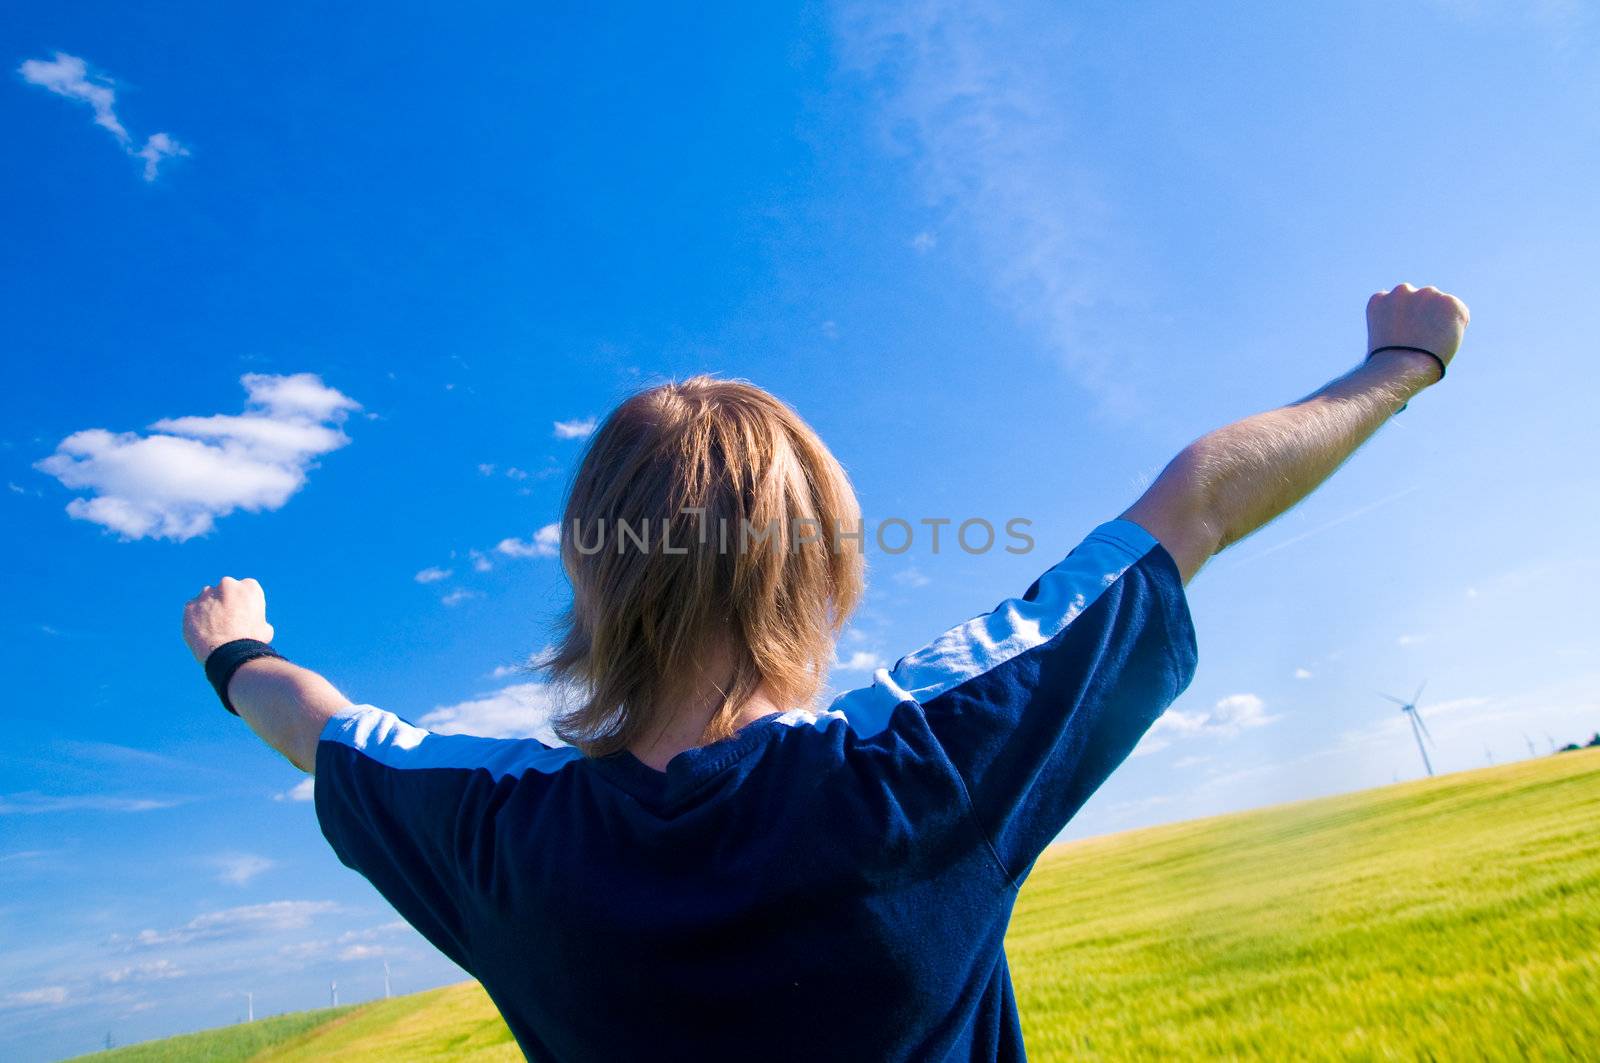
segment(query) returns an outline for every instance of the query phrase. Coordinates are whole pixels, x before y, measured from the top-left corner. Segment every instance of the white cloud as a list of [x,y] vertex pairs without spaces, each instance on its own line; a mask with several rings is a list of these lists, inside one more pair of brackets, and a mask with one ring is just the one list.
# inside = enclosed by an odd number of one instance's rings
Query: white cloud
[[1305,680],[1313,677],[1313,673],[1309,670],[1303,667],[1298,667],[1294,670],[1293,677],[1298,680]]
[[276,862],[268,858],[257,855],[244,853],[231,853],[218,856],[213,862],[219,868],[218,881],[229,884],[242,886],[247,884],[256,877],[275,866]]
[[68,998],[68,992],[64,986],[52,985],[30,990],[9,993],[0,1000],[3,1005],[11,1008],[49,1006],[64,1004]]
[[1225,697],[1216,702],[1209,722],[1210,728],[1228,734],[1235,734],[1242,730],[1256,728],[1275,721],[1279,717],[1266,714],[1263,699],[1252,693],[1241,693]]
[[864,650],[854,651],[848,658],[841,659],[836,654],[834,660],[835,668],[841,671],[870,672],[887,665],[879,654]]
[[440,600],[442,604],[448,607],[453,607],[468,601],[482,597],[481,592],[464,588],[457,588],[442,596]]
[[278,510],[303,486],[316,458],[350,442],[340,428],[347,413],[360,405],[308,372],[285,376],[247,374],[240,379],[249,396],[243,415],[190,416],[158,420],[146,435],[93,428],[71,434],[58,445],[56,453],[36,463],[36,468],[57,478],[65,487],[90,493],[70,501],[66,510],[72,517],[103,525],[128,541],[148,537],[182,541],[211,532],[217,519],[240,509],[253,512]]
[[314,800],[314,776],[307,776],[289,790],[274,795],[274,801],[307,802]]
[[88,73],[86,62],[81,58],[57,51],[53,60],[30,59],[21,64],[19,72],[25,80],[59,95],[88,104],[95,113],[94,123],[107,130],[123,144],[129,141],[129,135],[114,112],[115,92],[110,79]]
[[342,961],[351,961],[382,957],[391,951],[381,946],[362,944],[354,944],[346,947],[339,952],[338,959]]
[[414,577],[415,581],[421,584],[427,584],[445,580],[452,574],[452,570],[435,567],[428,567],[416,573]]
[[1396,644],[1401,647],[1407,647],[1419,644],[1426,641],[1428,636],[1415,634],[1406,633],[1397,637]]
[[189,150],[163,131],[149,136],[142,147],[135,149],[130,135],[116,115],[114,81],[102,75],[90,73],[85,59],[57,51],[53,60],[30,59],[22,63],[18,71],[25,80],[51,92],[88,105],[94,112],[94,123],[110,133],[127,154],[144,161],[143,178],[153,182],[163,159],[189,155]]
[[157,177],[160,163],[163,159],[190,155],[188,149],[174,140],[167,133],[157,133],[150,136],[143,147],[133,154],[145,162],[142,175],[145,181],[152,181]]
[[1264,701],[1256,694],[1243,693],[1227,696],[1217,701],[1211,710],[1191,710],[1170,709],[1155,722],[1133,752],[1133,756],[1145,756],[1167,748],[1177,739],[1202,735],[1232,737],[1245,730],[1261,727],[1276,721],[1281,717],[1266,713]]
[[924,230],[916,234],[910,242],[910,246],[919,253],[926,253],[934,248],[938,242],[934,233]]
[[469,549],[468,556],[471,561],[473,570],[481,573],[491,571],[493,567],[492,561],[482,552],[476,549]]
[[437,707],[417,720],[421,727],[443,734],[467,734],[485,737],[514,738],[534,738],[548,745],[560,744],[549,723],[558,708],[557,698],[549,686],[534,681],[507,686],[490,694],[451,705]]
[[594,432],[598,424],[594,417],[580,419],[554,422],[553,431],[555,438],[565,440],[573,440],[586,438]]
[[530,540],[525,541],[514,538],[505,538],[494,548],[500,553],[510,557],[522,558],[539,557],[557,557],[560,552],[560,530],[557,524],[552,523],[541,527]]

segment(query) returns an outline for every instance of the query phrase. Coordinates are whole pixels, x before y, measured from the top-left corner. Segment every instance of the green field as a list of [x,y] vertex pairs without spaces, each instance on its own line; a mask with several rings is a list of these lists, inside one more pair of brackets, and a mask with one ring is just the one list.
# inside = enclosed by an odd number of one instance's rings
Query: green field
[[[1595,1059],[1600,1041],[1600,749],[1544,759],[1059,846],[1045,855],[1023,891],[1008,942],[1031,1057],[1038,1059],[1246,1057],[1265,1059]],[[479,987],[467,984],[345,1009],[303,1013],[84,1057],[121,1063],[189,1063],[195,1061],[518,1059],[514,1044]]]

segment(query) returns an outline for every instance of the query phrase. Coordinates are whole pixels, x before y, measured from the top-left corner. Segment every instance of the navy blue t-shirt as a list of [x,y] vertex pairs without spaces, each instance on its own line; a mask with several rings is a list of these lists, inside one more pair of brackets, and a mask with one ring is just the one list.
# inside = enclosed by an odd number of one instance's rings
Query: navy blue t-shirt
[[483,984],[531,1060],[1018,1060],[1025,1054],[1002,941],[1019,887],[1038,856],[1192,678],[1197,652],[1180,576],[1170,555],[1136,523],[1106,522],[1022,595],[954,628],[822,711],[767,716],[725,740],[679,754],[659,773],[625,752],[597,759],[538,742],[433,734],[367,705],[330,720],[317,750],[315,804],[324,833],[343,862],[369,879],[409,923]]

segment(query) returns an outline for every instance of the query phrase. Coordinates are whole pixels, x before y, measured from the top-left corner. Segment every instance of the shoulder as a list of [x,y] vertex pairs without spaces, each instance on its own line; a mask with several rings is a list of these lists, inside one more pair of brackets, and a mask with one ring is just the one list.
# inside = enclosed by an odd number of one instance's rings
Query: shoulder
[[369,705],[360,705],[330,719],[322,731],[318,747],[318,775],[326,758],[351,763],[367,762],[382,769],[399,772],[448,770],[486,773],[494,779],[531,773],[552,774],[582,759],[582,754],[573,747],[547,745],[535,739],[502,739],[438,733],[411,724],[394,714]]

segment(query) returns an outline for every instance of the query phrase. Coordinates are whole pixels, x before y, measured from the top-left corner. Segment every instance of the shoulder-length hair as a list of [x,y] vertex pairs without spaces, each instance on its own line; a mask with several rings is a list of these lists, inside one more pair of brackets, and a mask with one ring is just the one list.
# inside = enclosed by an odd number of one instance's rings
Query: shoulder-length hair
[[788,405],[748,382],[700,376],[640,391],[614,410],[592,438],[570,489],[561,524],[561,557],[574,594],[558,643],[543,666],[575,695],[555,720],[555,732],[593,757],[615,752],[660,729],[681,700],[713,683],[720,694],[702,741],[728,737],[739,710],[760,690],[785,709],[809,706],[825,680],[836,637],[861,597],[864,562],[860,509],[845,471],[816,434]]

